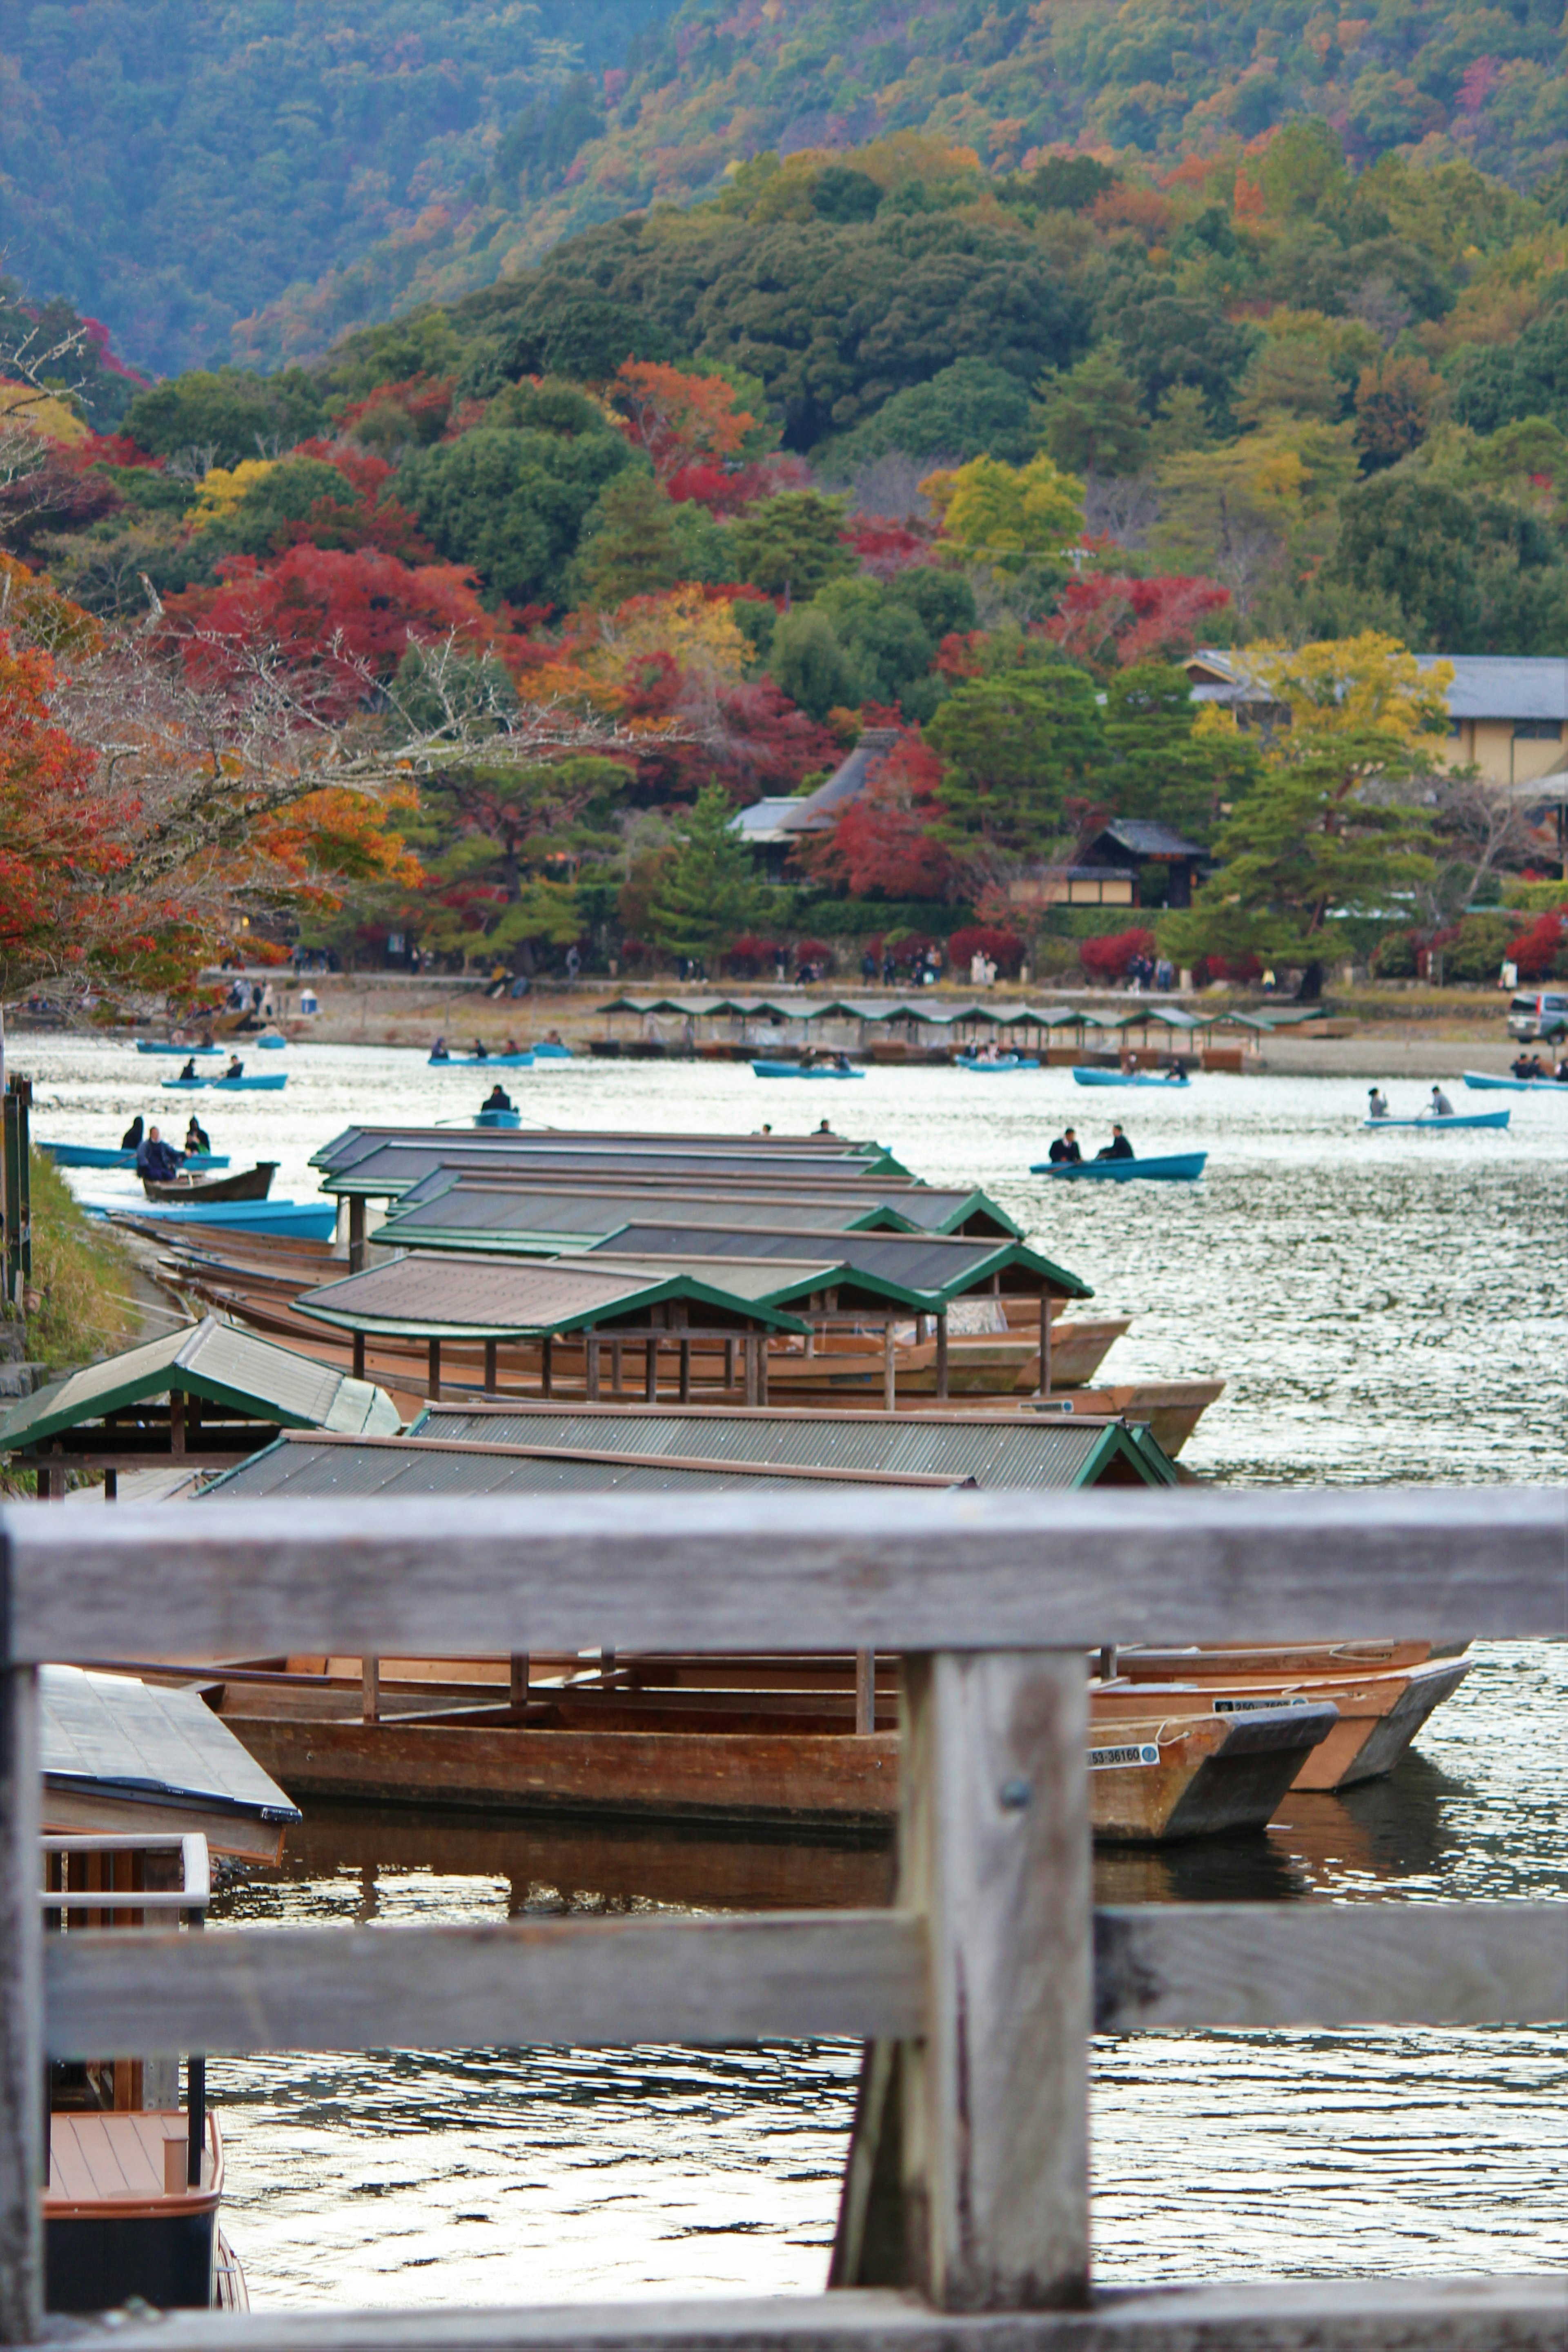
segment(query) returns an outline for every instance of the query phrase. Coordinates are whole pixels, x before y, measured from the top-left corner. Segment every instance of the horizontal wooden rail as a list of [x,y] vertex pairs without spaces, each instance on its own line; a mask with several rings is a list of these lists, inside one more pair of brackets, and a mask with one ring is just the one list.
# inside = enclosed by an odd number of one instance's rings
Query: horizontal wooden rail
[[1568,1496],[1548,1488],[1424,1490],[907,1494],[664,1496],[656,1515],[636,1497],[222,1504],[70,1515],[43,1504],[8,1506],[0,1528],[9,1549],[13,1660],[328,1650],[415,1654],[569,1648],[599,1639],[625,1648],[965,1650],[1086,1646],[1106,1642],[1341,1639],[1417,1629],[1431,1639],[1568,1637]]
[[[818,2035],[915,2037],[926,2026],[926,1932],[917,1917],[892,1910],[688,1920],[544,1922],[480,1927],[328,1929],[50,1937],[45,1948],[46,2040],[51,2057],[78,2060],[102,2051],[422,2048],[556,2043],[708,2042]],[[1095,2025],[1101,2032],[1197,2026],[1535,2023],[1568,2020],[1568,1908],[1558,1904],[1147,1906],[1096,1913]]]
[[691,1919],[550,1921],[489,1927],[207,1933],[203,1937],[133,1932],[48,1938],[45,1952],[47,2048],[57,2058],[176,2048],[232,2053],[268,2049],[347,2050],[672,2041],[712,2043],[776,2037],[918,2033],[923,2018],[924,1927],[907,1914],[870,1911]]
[[1393,1901],[1345,1904],[1141,1906],[1096,1912],[1095,2025],[1102,2032],[1204,2025],[1237,2027],[1419,2023],[1440,2025],[1555,2023],[1568,2019],[1568,1905],[1460,1901],[1419,1905]]
[[1523,2277],[1235,2283],[1214,2286],[1113,2291],[1096,2296],[1089,2310],[981,2314],[936,2311],[911,2296],[869,2291],[761,2300],[641,2301],[525,2309],[255,2312],[243,2319],[196,2312],[138,2320],[134,2338],[139,2352],[1562,2352],[1568,2318],[1568,2279]]

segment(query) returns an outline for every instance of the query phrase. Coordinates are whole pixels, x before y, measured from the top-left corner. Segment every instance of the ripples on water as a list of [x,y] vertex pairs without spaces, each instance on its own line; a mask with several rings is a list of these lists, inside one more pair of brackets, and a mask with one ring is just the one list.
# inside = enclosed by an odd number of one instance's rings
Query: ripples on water
[[[1191,1466],[1232,1482],[1552,1481],[1562,1476],[1568,1103],[1515,1097],[1510,1134],[1364,1135],[1357,1127],[1369,1080],[1205,1077],[1181,1097],[1094,1097],[1060,1072],[992,1080],[942,1071],[873,1072],[849,1092],[763,1086],[732,1066],[581,1065],[518,1076],[528,1111],[556,1124],[671,1129],[803,1129],[823,1114],[883,1140],[929,1180],[984,1183],[1050,1254],[1094,1284],[1098,1306],[1136,1316],[1106,1375],[1225,1374],[1230,1385],[1185,1451]],[[524,2052],[215,2062],[210,2074],[229,2138],[232,2227],[259,2305],[536,2301],[671,2292],[800,2292],[822,2284],[853,2096],[856,2049],[825,2042],[736,2051]],[[1499,2030],[1139,2036],[1097,2044],[1092,2084],[1098,2271],[1106,2282],[1213,2275],[1539,2270],[1563,2266],[1568,2237],[1568,2062],[1561,2034]],[[1101,1900],[1568,1898],[1564,1650],[1492,1645],[1396,1775],[1343,1798],[1291,1798],[1267,1837],[1097,1858]],[[317,1808],[279,1873],[236,1889],[219,1913],[251,1924],[501,1918],[524,1913],[875,1902],[887,1895],[886,1849],[785,1845]],[[217,1148],[282,1160],[278,1192],[305,1196],[309,1152],[349,1119],[462,1116],[471,1083],[381,1049],[295,1051],[286,1097],[209,1100]],[[38,1132],[98,1140],[172,1101],[122,1049],[22,1039],[12,1058],[39,1078]],[[1055,1186],[1026,1171],[1068,1118],[1092,1148],[1120,1110],[1139,1150],[1207,1148],[1210,1171],[1198,1188]],[[1409,1079],[1394,1082],[1395,1108],[1417,1107]]]

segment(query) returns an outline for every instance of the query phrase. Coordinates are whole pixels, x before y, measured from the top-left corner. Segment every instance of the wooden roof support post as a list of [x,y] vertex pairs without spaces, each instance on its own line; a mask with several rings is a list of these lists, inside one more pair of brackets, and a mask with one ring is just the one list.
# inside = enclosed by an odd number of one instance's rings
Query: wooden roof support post
[[600,1397],[600,1343],[597,1329],[590,1325],[587,1329],[585,1340],[585,1394],[587,1402],[597,1402]]
[[541,1373],[542,1393],[545,1399],[550,1399],[553,1392],[553,1334],[545,1333],[542,1344],[542,1370]]
[[892,1317],[885,1317],[883,1322],[884,1350],[883,1399],[884,1410],[890,1412],[896,1410],[896,1363]]
[[[44,2160],[43,2112],[47,2098],[42,2008],[41,1915],[37,1892],[39,1883],[39,1776],[37,1669],[13,1666],[0,1651],[0,2342],[12,2345],[33,2341],[41,2332],[43,2287],[40,2183]],[[9,1597],[5,1559],[0,1556],[0,1645],[9,1641]]]
[[1080,1654],[1028,1651],[905,1658],[902,1685],[903,1783],[899,1835],[899,1908],[923,1916],[928,1937],[927,2032],[924,2040],[870,2044],[863,2072],[833,2263],[834,2285],[912,2284],[942,2309],[994,2311],[1082,2306],[1089,2294],[1087,2056],[1091,2020],[1090,1852],[1086,1767],[1087,1688]]
[[1049,1397],[1051,1391],[1051,1301],[1048,1292],[1042,1290],[1039,1305],[1039,1370],[1038,1391],[1042,1397]]
[[645,1402],[654,1404],[658,1400],[658,1381],[659,1339],[657,1334],[650,1331],[646,1344],[644,1393]]
[[348,1239],[349,1255],[348,1262],[351,1274],[364,1271],[368,1264],[368,1248],[366,1228],[366,1201],[363,1195],[353,1195],[349,1201]]
[[365,1373],[365,1336],[363,1330],[355,1330],[352,1337],[352,1370],[353,1378],[363,1380]]
[[428,1342],[428,1360],[427,1393],[432,1402],[438,1402],[440,1395],[440,1382],[441,1342],[438,1338],[431,1337]]
[[498,1382],[497,1363],[497,1341],[492,1338],[484,1342],[483,1390],[488,1396],[497,1392]]
[[936,1318],[936,1395],[939,1401],[947,1401],[949,1393],[948,1318],[945,1308]]

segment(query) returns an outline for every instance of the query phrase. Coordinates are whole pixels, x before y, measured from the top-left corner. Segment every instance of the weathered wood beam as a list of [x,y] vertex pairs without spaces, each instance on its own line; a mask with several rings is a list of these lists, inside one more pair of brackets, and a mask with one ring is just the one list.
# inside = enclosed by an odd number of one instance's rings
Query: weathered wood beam
[[39,1796],[37,1681],[36,1670],[11,1666],[4,1657],[5,1590],[4,1549],[0,1546],[0,2344],[29,2342],[38,2332],[42,2313],[42,2250],[40,2199],[44,2067],[38,1800]]
[[[84,1517],[11,1504],[3,1516],[12,1551],[16,1655],[24,1659],[321,1649],[409,1653],[572,1649],[592,1627],[621,1648],[971,1650],[1173,1641],[1342,1639],[1418,1628],[1434,1639],[1568,1637],[1568,1497],[1552,1489],[1088,1492],[667,1496],[652,1519],[641,1499],[622,1496],[201,1504],[177,1513],[142,1505]],[[765,1565],[766,1574],[736,1576],[738,1558]]]
[[1562,2278],[1499,2277],[1238,2283],[1205,2287],[1127,2290],[1098,2296],[1089,2311],[971,2315],[933,2312],[910,2296],[873,2292],[747,2301],[731,2298],[480,2310],[258,2311],[243,2317],[196,2311],[138,2320],[137,2352],[1561,2352],[1568,2316],[1568,2286]]
[[45,1958],[48,2048],[58,2057],[178,2047],[234,2054],[261,2049],[442,2048],[552,2042],[612,2045],[647,2041],[742,2042],[779,2036],[917,2032],[922,2013],[923,1929],[907,1916],[885,1911],[740,1916],[726,1919],[569,1921],[422,1929],[141,1935],[49,1938]]
[[1443,2025],[1546,2023],[1568,2020],[1568,1922],[1560,1905],[1471,1902],[1434,1904],[1148,1906],[1101,1910],[1095,1915],[1095,2028],[1110,2032],[1198,2025],[1314,2026],[1412,2021]]

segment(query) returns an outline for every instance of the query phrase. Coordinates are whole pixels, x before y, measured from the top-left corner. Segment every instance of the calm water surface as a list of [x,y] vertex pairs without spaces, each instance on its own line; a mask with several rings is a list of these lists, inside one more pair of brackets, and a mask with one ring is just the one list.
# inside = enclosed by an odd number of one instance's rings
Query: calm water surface
[[[985,1078],[943,1070],[877,1071],[844,1088],[761,1084],[742,1066],[582,1063],[508,1075],[516,1099],[543,1123],[661,1130],[802,1129],[827,1112],[846,1131],[876,1135],[929,1180],[984,1183],[1049,1254],[1093,1283],[1097,1306],[1135,1317],[1105,1376],[1224,1375],[1229,1385],[1184,1452],[1191,1466],[1229,1483],[1546,1482],[1562,1478],[1568,1100],[1514,1097],[1509,1133],[1363,1134],[1364,1080],[1204,1076],[1182,1096],[1095,1096],[1061,1072]],[[525,2052],[214,2063],[229,2146],[231,2229],[259,2305],[453,2303],[816,2288],[824,2278],[858,2054],[847,2043],[731,2051]],[[1097,2264],[1109,2282],[1245,2274],[1545,2269],[1568,2265],[1568,2051],[1560,2033],[1498,2031],[1143,2035],[1097,2046],[1093,2083]],[[1293,1797],[1266,1836],[1097,1862],[1104,1900],[1568,1898],[1568,1651],[1491,1645],[1393,1779],[1340,1798]],[[248,1926],[876,1902],[887,1895],[887,1852],[316,1808],[277,1874],[258,1875],[224,1898],[220,1915]],[[350,1119],[465,1118],[481,1096],[469,1073],[429,1073],[415,1055],[371,1047],[290,1049],[284,1097],[196,1097],[218,1150],[280,1160],[279,1196],[308,1196],[310,1152]],[[11,1058],[37,1079],[39,1134],[111,1141],[137,1109],[184,1128],[184,1098],[158,1095],[156,1066],[117,1046],[18,1039]],[[1209,1171],[1198,1187],[1058,1187],[1026,1172],[1067,1119],[1094,1149],[1120,1113],[1139,1150],[1207,1149]],[[84,1197],[124,1196],[122,1179],[86,1176]],[[1409,1079],[1392,1083],[1395,1109],[1418,1107]]]

